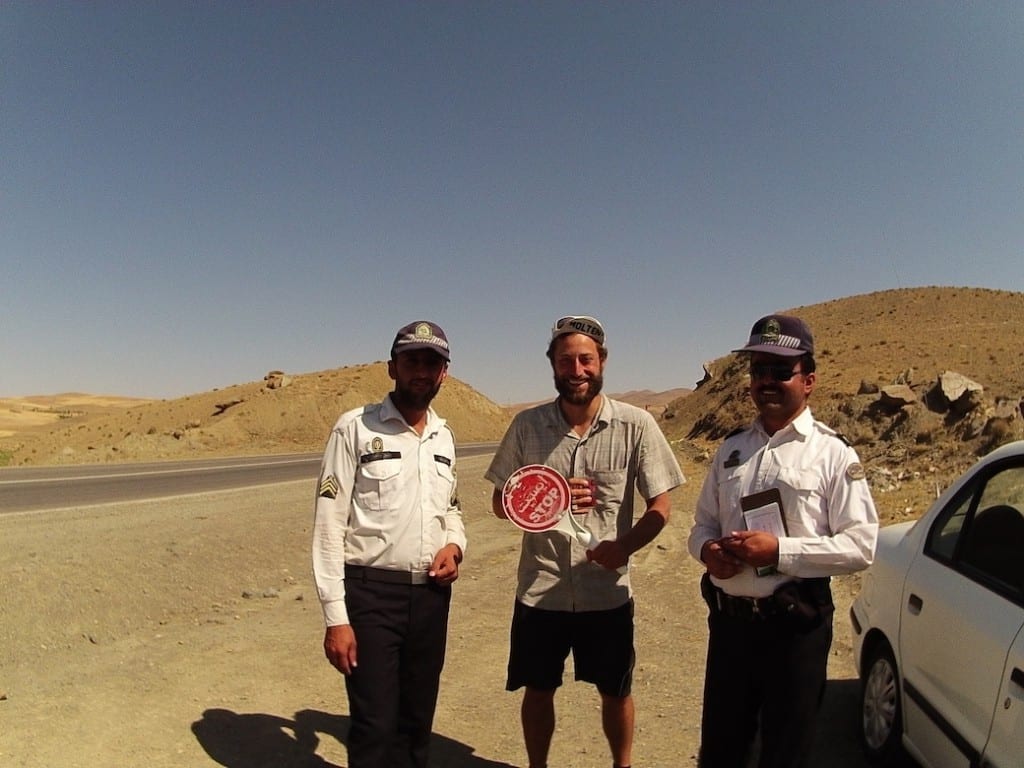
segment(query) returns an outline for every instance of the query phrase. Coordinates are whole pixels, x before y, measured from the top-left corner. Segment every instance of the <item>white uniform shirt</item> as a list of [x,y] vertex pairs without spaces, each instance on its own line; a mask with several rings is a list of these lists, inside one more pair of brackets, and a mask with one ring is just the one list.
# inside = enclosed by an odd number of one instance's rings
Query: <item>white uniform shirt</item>
[[747,528],[740,507],[740,498],[771,488],[779,489],[788,534],[779,539],[779,561],[776,574],[759,576],[749,566],[730,579],[711,579],[728,594],[753,597],[769,596],[780,584],[799,578],[823,577],[853,572],[867,567],[873,560],[879,521],[867,481],[855,451],[830,428],[814,419],[808,407],[790,424],[769,437],[759,419],[748,428],[727,438],[717,451],[698,500],[695,520],[688,542],[689,553],[698,560],[704,543]]
[[315,508],[312,557],[314,575],[327,626],[350,623],[345,605],[344,564],[408,571],[427,571],[439,549],[453,542],[465,553],[467,538],[456,495],[456,457],[454,436],[444,420],[429,408],[422,436],[407,424],[388,396],[383,402],[351,410],[340,417],[328,440],[322,464]]

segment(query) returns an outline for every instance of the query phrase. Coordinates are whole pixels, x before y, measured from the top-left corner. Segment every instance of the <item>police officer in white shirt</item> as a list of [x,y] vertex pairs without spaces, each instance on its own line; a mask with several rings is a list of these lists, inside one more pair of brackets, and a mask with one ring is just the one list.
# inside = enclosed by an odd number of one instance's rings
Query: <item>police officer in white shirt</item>
[[323,644],[327,660],[345,676],[351,720],[348,742],[349,768],[426,768],[432,724],[445,652],[451,585],[457,578],[467,539],[456,494],[456,454],[453,433],[429,405],[446,377],[451,354],[445,333],[435,322],[417,321],[400,329],[394,339],[387,368],[395,388],[383,401],[343,413],[331,432],[324,455],[316,501],[312,553],[314,575],[327,627]]
[[750,395],[760,415],[752,424],[729,435],[716,453],[701,492],[688,544],[690,553],[707,567],[700,589],[709,607],[709,641],[706,668],[700,758],[700,768],[734,768],[745,765],[759,726],[761,747],[757,768],[803,766],[810,750],[815,718],[824,689],[834,610],[828,578],[866,568],[873,559],[879,521],[862,466],[854,450],[835,431],[814,419],[807,403],[816,383],[813,336],[800,318],[773,314],[755,322],[747,346],[735,351],[750,357]]

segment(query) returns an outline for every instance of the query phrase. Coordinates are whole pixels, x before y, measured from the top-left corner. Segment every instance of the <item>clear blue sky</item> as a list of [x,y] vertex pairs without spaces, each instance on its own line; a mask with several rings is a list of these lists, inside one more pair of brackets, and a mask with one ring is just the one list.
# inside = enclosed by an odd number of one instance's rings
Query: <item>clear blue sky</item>
[[261,378],[271,368],[301,373],[385,359],[396,328],[417,318],[435,319],[449,332],[454,374],[500,404],[547,398],[553,391],[544,351],[553,318],[568,313],[593,313],[608,330],[607,391],[693,386],[703,363],[740,344],[757,316],[779,309],[896,287],[955,285],[1024,290],[1024,5],[1018,2],[586,3],[537,2],[191,3],[44,3],[17,0],[0,4],[0,396],[81,392],[170,398]]

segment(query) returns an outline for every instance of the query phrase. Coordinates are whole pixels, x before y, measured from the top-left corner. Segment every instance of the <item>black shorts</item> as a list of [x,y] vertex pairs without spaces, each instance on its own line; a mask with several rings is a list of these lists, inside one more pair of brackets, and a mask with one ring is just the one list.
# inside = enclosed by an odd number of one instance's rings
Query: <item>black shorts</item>
[[594,684],[602,694],[617,697],[630,696],[635,656],[633,641],[634,627],[634,606],[631,598],[626,604],[610,610],[581,612],[551,611],[527,606],[516,600],[512,622],[510,652],[506,689],[512,691],[524,686],[540,690],[552,690],[561,686],[565,661],[571,649],[573,655],[575,679]]

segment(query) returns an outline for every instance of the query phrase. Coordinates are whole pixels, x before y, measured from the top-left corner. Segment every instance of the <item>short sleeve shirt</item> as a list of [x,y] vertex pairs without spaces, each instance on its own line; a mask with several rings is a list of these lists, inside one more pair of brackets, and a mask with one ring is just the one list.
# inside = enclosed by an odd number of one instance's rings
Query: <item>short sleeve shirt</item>
[[[668,443],[653,417],[642,409],[606,397],[589,433],[580,438],[563,418],[557,400],[518,413],[506,433],[485,475],[500,491],[510,474],[526,464],[544,464],[569,477],[587,477],[596,484],[596,506],[575,518],[601,539],[613,539],[629,531],[633,525],[635,491],[648,500],[684,483],[684,477]],[[620,606],[631,598],[630,578],[587,561],[583,545],[560,531],[523,534],[518,573],[517,599],[528,605],[550,610],[571,611],[606,610]]]

